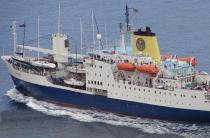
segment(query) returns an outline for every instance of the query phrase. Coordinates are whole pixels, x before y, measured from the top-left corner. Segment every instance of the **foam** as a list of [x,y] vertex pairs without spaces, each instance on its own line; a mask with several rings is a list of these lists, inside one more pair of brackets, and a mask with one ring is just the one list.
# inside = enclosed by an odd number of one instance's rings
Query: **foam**
[[208,137],[210,134],[209,129],[210,131],[210,126],[206,125],[202,125],[202,127],[197,124],[172,123],[172,122],[156,120],[154,119],[136,118],[124,116],[120,116],[110,113],[105,113],[99,112],[92,110],[86,110],[74,108],[64,107],[60,106],[50,103],[42,101],[39,101],[31,97],[24,96],[24,95],[19,92],[14,88],[8,91],[7,91],[6,95],[16,102],[20,102],[25,104],[29,107],[33,109],[48,115],[55,116],[63,116],[80,121],[85,122],[100,122],[113,125],[122,126],[126,126],[136,128],[144,132],[146,132],[152,134],[178,134],[187,137]]

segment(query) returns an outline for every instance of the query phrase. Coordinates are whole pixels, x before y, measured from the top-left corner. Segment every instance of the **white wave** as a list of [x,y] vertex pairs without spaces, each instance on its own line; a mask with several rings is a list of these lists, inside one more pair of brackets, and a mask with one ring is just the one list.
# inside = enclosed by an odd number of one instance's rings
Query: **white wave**
[[42,101],[39,101],[31,97],[24,96],[24,95],[19,92],[14,88],[8,91],[7,91],[6,95],[10,97],[12,100],[26,104],[29,107],[33,109],[52,116],[66,116],[79,121],[88,122],[100,122],[110,124],[112,125],[125,126],[136,128],[148,133],[157,134],[177,134],[181,135],[185,137],[193,137],[191,138],[198,137],[206,137],[210,136],[210,132],[207,130],[210,130],[210,126],[206,125],[201,127],[199,125],[195,124],[174,123],[166,121],[162,121],[153,119],[148,119],[136,117],[120,116],[110,113],[105,113],[99,112],[92,110],[88,110],[73,108],[59,106],[54,104]]

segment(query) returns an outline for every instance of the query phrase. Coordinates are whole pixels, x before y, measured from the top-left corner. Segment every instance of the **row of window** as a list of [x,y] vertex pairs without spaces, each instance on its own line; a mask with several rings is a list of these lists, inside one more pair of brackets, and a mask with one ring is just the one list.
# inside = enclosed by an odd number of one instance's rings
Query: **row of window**
[[[168,95],[166,94],[168,93],[164,92],[159,91],[159,92],[155,90],[155,94],[159,94],[158,93],[161,95]],[[182,94],[179,96],[184,98],[187,96],[184,94]],[[171,97],[172,95],[177,96],[177,95],[175,92],[174,94],[170,93],[169,94]],[[191,98],[198,98],[195,96],[191,95]],[[143,89],[143,92],[146,92],[146,89]],[[128,89],[132,90],[131,86],[130,88],[129,86]],[[139,87],[138,91],[141,92],[141,90]],[[127,86],[124,86],[125,89],[127,89]],[[136,91],[136,88],[133,88],[134,91]],[[120,87],[122,86],[118,85],[119,88],[122,88]],[[148,92],[150,92],[149,88],[147,91]],[[112,87],[114,87],[114,84],[112,84]],[[107,86],[110,86],[108,83]]]
[[[170,101],[162,100],[158,99],[154,99],[155,102],[163,103],[167,103],[172,104],[172,102]],[[151,100],[151,98],[139,97],[137,98],[140,99],[141,99],[149,101]],[[176,104],[180,104],[184,105],[184,103],[182,102],[178,103],[180,102],[176,102]],[[121,96],[124,96],[122,93]],[[114,94],[117,95],[117,94],[118,93]],[[127,97],[129,96],[127,95],[126,95]],[[189,105],[191,105],[190,103]],[[112,94],[112,93],[111,92],[111,94]],[[135,97],[136,99],[136,96]],[[205,103],[206,103],[206,102],[205,101]]]
[[[95,66],[92,65],[89,66],[97,68],[96,67],[98,66],[94,65]],[[98,67],[102,69],[102,66],[100,66]]]
[[98,85],[102,86],[102,82],[96,81],[88,80],[88,84],[91,84]]

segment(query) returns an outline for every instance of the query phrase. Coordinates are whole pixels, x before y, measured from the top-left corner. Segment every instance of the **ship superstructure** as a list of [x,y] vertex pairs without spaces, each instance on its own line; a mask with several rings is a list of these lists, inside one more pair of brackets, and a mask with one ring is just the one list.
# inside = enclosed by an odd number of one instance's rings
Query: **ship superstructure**
[[[52,34],[52,50],[38,47],[25,46],[16,44],[15,22],[13,25],[14,45],[14,56],[1,56],[8,68],[17,90],[26,95],[29,95],[39,99],[67,106],[77,106],[83,108],[90,108],[98,110],[143,117],[157,118],[170,120],[187,121],[210,121],[210,77],[207,73],[196,70],[197,62],[196,57],[179,57],[171,55],[160,56],[160,53],[156,35],[148,26],[143,30],[132,31],[127,21],[127,32],[131,39],[131,52],[129,53],[125,44],[125,32],[121,30],[119,51],[115,49],[107,50],[102,49],[93,51],[83,55],[76,53],[70,53],[69,48],[71,42],[67,36],[60,33]],[[16,49],[24,47],[25,50],[31,50],[47,54],[48,56],[43,58],[39,57],[27,57],[23,54],[17,53]]]

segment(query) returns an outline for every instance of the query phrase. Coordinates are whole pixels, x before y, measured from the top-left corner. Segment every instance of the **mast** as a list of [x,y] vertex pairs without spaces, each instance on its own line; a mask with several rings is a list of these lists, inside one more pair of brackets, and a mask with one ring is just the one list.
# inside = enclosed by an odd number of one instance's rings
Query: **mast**
[[94,13],[92,8],[92,23],[93,37],[93,48],[95,48],[95,30],[94,17]]
[[76,49],[75,53],[76,51],[76,74],[77,72],[77,46],[75,46],[75,51]]
[[[40,39],[40,29],[39,16],[38,17],[38,22],[37,20],[38,30],[37,28],[38,35],[38,37],[37,46],[39,50],[40,44],[39,41],[40,43],[39,37]],[[38,60],[40,56],[39,54],[39,51],[38,52]]]
[[61,17],[60,12],[61,6],[59,2],[58,13],[58,34],[60,34],[60,25],[61,27],[60,23],[61,25],[60,20],[60,15]]
[[125,19],[127,27],[127,31],[129,31],[129,9],[127,3],[126,4],[126,13],[125,11],[126,21]]
[[106,49],[108,47],[107,44],[107,27],[105,23],[105,29],[104,27],[105,31],[105,41]]
[[99,27],[97,22],[96,17],[94,13],[94,12],[93,10],[93,14],[94,22],[96,27],[97,33],[96,37],[98,42],[98,48],[99,50],[103,49],[102,40],[101,42],[102,35],[100,34]]
[[83,53],[83,29],[82,22],[82,18],[80,18],[80,28],[81,42],[81,56]]
[[[23,26],[23,35],[22,46],[23,46],[20,53],[18,53],[22,55],[23,58],[24,47],[25,41],[25,28],[26,26],[25,21],[24,19],[24,23],[18,26],[22,28]],[[16,30],[15,29],[15,31],[16,31]]]
[[16,31],[16,21],[13,21],[13,25],[10,27],[12,27],[13,35],[13,50],[15,56],[16,50],[17,36]]

